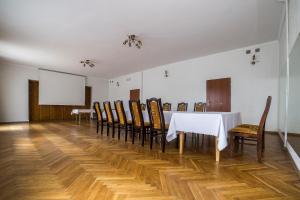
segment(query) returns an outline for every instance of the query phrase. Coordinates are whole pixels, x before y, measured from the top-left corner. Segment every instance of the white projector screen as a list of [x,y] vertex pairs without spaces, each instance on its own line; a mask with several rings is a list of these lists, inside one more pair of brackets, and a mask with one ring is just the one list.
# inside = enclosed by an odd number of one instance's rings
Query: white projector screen
[[85,77],[81,76],[63,73],[51,71],[43,70],[39,70],[39,104],[42,105],[85,105]]

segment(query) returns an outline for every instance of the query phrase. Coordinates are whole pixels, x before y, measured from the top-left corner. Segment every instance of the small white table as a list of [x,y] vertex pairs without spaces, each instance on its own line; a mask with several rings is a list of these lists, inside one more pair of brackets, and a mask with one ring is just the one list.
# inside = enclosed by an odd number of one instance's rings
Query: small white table
[[75,115],[76,117],[76,121],[78,121],[79,126],[81,122],[81,115],[84,114],[90,114],[94,112],[93,109],[72,109],[71,114],[71,115]]
[[180,136],[180,148],[179,153],[183,155],[184,141],[184,133],[191,133],[200,134],[211,135],[216,137],[216,161],[218,162],[220,158],[220,151],[224,149],[228,144],[227,138],[228,130],[240,124],[241,124],[241,114],[238,112],[174,112],[171,119],[167,136],[167,141],[171,141],[177,137],[178,132]]

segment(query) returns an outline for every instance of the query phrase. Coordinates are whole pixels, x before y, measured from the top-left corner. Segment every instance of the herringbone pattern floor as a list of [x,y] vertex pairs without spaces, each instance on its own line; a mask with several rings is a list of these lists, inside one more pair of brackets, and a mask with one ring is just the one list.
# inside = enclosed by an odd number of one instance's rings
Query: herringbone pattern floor
[[96,135],[94,123],[83,123],[80,127],[71,122],[51,122],[47,123],[0,125],[0,199],[40,200],[63,200],[72,199],[83,200],[128,199],[132,200],[149,199],[153,200],[182,199],[282,199],[300,199],[300,181],[287,154],[281,148],[280,141],[277,135],[268,135],[264,160],[261,164],[256,162],[255,146],[246,146],[243,154],[238,154],[233,158],[229,158],[226,151],[221,153],[221,163],[215,163],[213,142],[207,137],[204,145],[197,148],[190,148],[183,156],[179,156],[174,144],[168,144],[166,154],[161,153],[157,144],[151,152],[149,146],[141,147],[137,140],[136,144],[125,143],[123,139],[119,141],[110,137]]

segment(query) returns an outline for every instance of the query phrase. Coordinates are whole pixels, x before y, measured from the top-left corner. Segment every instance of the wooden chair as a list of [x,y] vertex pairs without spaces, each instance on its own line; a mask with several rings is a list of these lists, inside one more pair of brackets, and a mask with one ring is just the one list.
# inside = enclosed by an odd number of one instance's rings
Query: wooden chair
[[140,104],[141,106],[141,110],[144,111],[146,110],[146,104],[142,103]]
[[234,147],[235,149],[235,144],[237,144],[239,139],[242,139],[242,146],[244,142],[244,139],[248,139],[257,142],[257,157],[259,162],[261,162],[262,154],[264,150],[265,136],[265,125],[267,117],[270,107],[272,99],[272,97],[268,96],[265,108],[261,118],[260,121],[259,125],[243,124],[236,127],[230,130],[229,129],[230,143],[231,156],[233,155]]
[[115,125],[117,122],[116,118],[115,120],[114,118],[110,102],[108,101],[104,102],[103,101],[104,109],[106,114],[107,126],[107,136],[109,136],[109,128],[112,127],[112,132],[113,130],[112,137],[113,138],[114,138],[115,132]]
[[162,105],[161,100],[162,99],[152,98],[151,99],[147,99],[147,107],[149,115],[150,121],[150,149],[152,149],[153,142],[153,138],[158,136],[161,135],[161,142],[162,152],[165,152],[166,136],[166,132],[168,129],[168,125],[165,124],[165,122]]
[[171,111],[171,103],[164,103],[163,106],[163,111]]
[[194,112],[205,112],[206,108],[205,110],[206,107],[206,104],[201,102],[196,102],[194,105]]
[[144,122],[144,120],[142,110],[142,105],[139,100],[135,101],[134,100],[130,100],[129,102],[129,106],[132,118],[133,130],[132,140],[132,144],[134,144],[135,132],[140,131],[141,136],[142,134],[142,146],[144,146],[145,138],[147,131],[150,127],[150,123],[148,122]]
[[100,107],[100,103],[99,102],[95,102],[93,108],[94,106],[95,113],[96,111],[97,128],[97,133],[98,135],[99,127],[100,125],[101,127],[101,135],[103,134],[103,130],[104,124],[106,121],[107,120],[103,119],[102,112]]
[[178,103],[177,110],[178,111],[183,111],[183,112],[187,111],[188,103],[180,102],[182,103]]
[[118,121],[117,120],[118,126],[118,139],[120,139],[120,129],[123,128],[125,129],[125,141],[127,141],[128,129],[131,129],[132,127],[132,121],[128,120],[127,119],[123,104],[123,101],[119,100],[118,100],[114,102],[117,115]]

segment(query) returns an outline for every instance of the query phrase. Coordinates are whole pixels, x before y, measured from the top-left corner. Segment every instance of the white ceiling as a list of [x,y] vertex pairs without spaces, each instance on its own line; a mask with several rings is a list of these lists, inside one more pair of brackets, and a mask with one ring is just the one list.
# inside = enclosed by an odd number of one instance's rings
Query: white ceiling
[[[283,5],[276,0],[28,0],[24,1],[16,0],[0,0],[0,58],[3,60],[73,73],[109,78],[136,71],[160,65],[201,56],[254,44],[276,40],[280,22]],[[137,34],[145,45],[140,49],[124,47],[122,43],[128,34]],[[79,61],[85,58],[96,61],[96,67],[92,69],[82,67]]]

